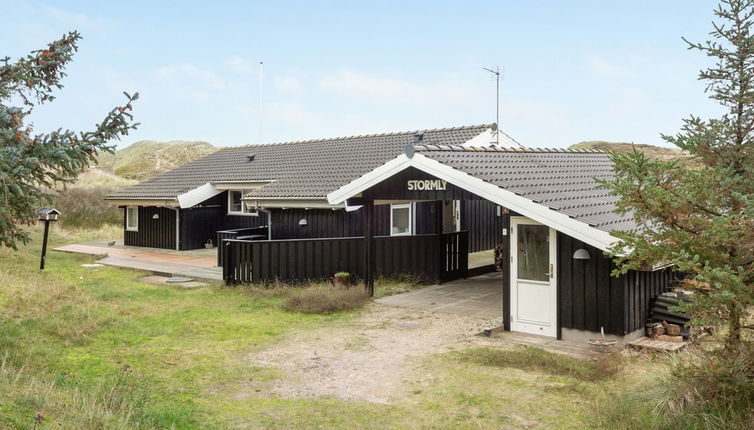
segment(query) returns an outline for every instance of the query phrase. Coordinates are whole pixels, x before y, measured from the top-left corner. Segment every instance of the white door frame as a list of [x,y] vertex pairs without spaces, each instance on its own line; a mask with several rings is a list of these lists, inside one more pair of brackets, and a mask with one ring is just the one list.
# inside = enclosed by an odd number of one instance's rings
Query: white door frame
[[511,233],[510,244],[511,265],[510,270],[510,327],[511,331],[516,331],[553,337],[557,337],[557,246],[556,242],[557,236],[555,229],[549,228],[549,282],[537,281],[525,281],[530,283],[549,287],[547,296],[550,302],[550,310],[547,314],[550,322],[537,322],[518,317],[518,279],[517,275],[518,263],[518,257],[517,246],[519,225],[545,225],[523,216],[510,216],[510,222]]

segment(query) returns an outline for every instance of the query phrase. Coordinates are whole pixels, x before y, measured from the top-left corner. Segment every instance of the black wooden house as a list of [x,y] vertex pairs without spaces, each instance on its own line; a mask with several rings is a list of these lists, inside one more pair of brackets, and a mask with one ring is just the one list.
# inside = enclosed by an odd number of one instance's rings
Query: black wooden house
[[488,125],[252,146],[224,149],[107,197],[112,203],[124,208],[124,241],[126,245],[187,250],[199,248],[210,242],[218,246],[218,259],[227,282],[263,282],[279,279],[293,281],[331,276],[335,271],[347,270],[371,285],[376,276],[410,272],[437,281],[469,276],[468,254],[500,247],[504,272],[502,313],[504,328],[560,338],[574,338],[600,331],[624,338],[641,332],[650,300],[669,287],[673,275],[669,268],[657,267],[612,278],[613,262],[604,253],[616,239],[609,232],[634,228],[632,218],[615,213],[615,197],[598,187],[597,179],[612,176],[612,163],[605,152],[524,149],[503,133],[500,145],[493,145],[497,126]]

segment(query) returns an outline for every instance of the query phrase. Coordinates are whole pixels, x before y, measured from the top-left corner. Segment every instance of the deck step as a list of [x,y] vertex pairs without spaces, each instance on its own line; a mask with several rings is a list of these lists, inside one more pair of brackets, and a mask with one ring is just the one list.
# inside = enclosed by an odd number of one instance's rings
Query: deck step
[[629,346],[635,348],[661,352],[676,351],[681,349],[688,345],[688,341],[680,342],[664,341],[662,340],[652,339],[648,337],[642,337],[629,343]]

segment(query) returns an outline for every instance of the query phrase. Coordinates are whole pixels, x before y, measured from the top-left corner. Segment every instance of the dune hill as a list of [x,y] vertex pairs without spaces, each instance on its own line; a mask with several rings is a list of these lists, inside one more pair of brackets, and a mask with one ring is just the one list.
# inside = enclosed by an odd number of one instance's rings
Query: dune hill
[[624,142],[612,142],[596,140],[594,141],[584,141],[570,146],[569,149],[591,149],[604,150],[621,153],[630,152],[635,148],[649,157],[668,161],[688,158],[688,154],[676,148],[668,148],[645,144],[635,144]]
[[207,155],[218,149],[209,143],[200,141],[171,141],[167,142],[149,141],[138,141],[111,154],[100,154],[97,165],[101,169],[110,171],[119,177],[141,181],[190,162]]

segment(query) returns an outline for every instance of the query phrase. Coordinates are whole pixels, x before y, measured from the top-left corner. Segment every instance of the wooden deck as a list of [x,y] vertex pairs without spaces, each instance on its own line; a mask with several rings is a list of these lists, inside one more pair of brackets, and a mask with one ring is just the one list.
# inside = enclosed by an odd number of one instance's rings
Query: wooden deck
[[215,281],[222,280],[222,269],[216,266],[215,250],[180,251],[124,246],[120,245],[110,246],[105,243],[93,242],[67,245],[53,249],[57,251],[87,254],[97,256],[105,256],[97,261],[98,263],[147,271],[164,275],[189,277],[195,279]]
[[685,347],[689,342],[676,342],[653,339],[647,337],[643,337],[629,343],[630,347],[658,352],[676,351]]

